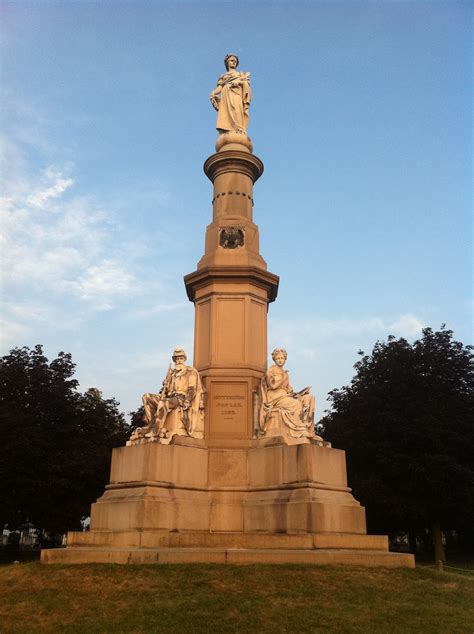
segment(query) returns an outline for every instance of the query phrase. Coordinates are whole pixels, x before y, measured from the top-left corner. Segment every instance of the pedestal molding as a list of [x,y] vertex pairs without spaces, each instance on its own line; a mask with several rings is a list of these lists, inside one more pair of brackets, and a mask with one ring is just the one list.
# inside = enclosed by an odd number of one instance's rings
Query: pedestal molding
[[259,158],[252,154],[236,150],[228,150],[219,152],[210,156],[205,162],[203,168],[206,175],[213,183],[218,176],[227,173],[239,173],[248,176],[254,184],[258,178],[263,174],[264,168],[263,162]]
[[[161,481],[136,481],[116,483],[111,483],[105,486],[106,490],[115,490],[135,488],[143,488],[147,487],[160,488],[188,491],[248,493],[266,491],[305,489],[324,490],[351,493],[352,488],[346,487],[322,484],[308,481],[282,484],[278,485],[244,486],[208,486],[204,489],[201,487],[195,487],[188,485],[178,485],[173,483]],[[358,506],[361,504],[354,500]]]
[[252,283],[266,290],[268,302],[273,302],[277,297],[279,281],[279,276],[257,267],[247,266],[206,266],[191,273],[184,276],[184,281],[188,297],[190,301],[194,302],[196,297],[196,290],[204,287],[213,281],[228,282],[235,282]]

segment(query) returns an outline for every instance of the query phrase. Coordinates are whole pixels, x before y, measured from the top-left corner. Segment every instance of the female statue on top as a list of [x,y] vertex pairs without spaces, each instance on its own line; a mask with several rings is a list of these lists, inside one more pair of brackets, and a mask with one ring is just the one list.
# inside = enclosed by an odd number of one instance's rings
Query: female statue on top
[[249,82],[250,73],[237,71],[236,69],[239,63],[238,57],[234,54],[228,54],[224,61],[227,72],[220,76],[217,83],[217,87],[211,92],[210,99],[213,106],[218,112],[216,128],[221,133],[233,131],[246,134],[248,125],[248,111],[251,99],[250,80]]

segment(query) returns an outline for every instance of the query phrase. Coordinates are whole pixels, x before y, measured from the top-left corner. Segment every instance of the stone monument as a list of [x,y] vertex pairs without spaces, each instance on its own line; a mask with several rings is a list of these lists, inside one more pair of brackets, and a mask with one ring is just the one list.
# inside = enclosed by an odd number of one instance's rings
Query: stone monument
[[263,173],[263,163],[255,155],[247,133],[251,74],[237,71],[239,58],[232,53],[225,57],[226,70],[209,97],[218,114],[216,152],[205,161],[204,171],[213,184],[212,219],[206,230],[204,253],[195,270],[184,278],[187,295],[195,307],[194,366],[185,365],[186,353],[180,348],[173,350],[173,360],[159,393],[144,396],[145,424],[134,432],[126,446],[113,450],[110,480],[103,495],[92,505],[90,531],[68,533],[67,549],[42,550],[42,563],[170,563],[177,562],[354,564],[372,566],[414,566],[413,555],[389,553],[387,537],[366,534],[365,510],[353,497],[346,478],[345,454],[314,434],[314,399],[308,387],[295,392],[284,367],[288,353],[280,348],[272,352],[274,365],[267,369],[267,311],[277,296],[279,277],[269,271],[259,249],[259,229],[253,221],[253,185]]

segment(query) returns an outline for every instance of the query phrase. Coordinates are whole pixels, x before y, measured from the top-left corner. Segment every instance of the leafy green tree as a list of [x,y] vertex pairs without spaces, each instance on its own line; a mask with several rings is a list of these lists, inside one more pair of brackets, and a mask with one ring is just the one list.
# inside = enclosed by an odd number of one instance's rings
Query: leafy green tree
[[130,417],[130,428],[132,432],[137,428],[146,425],[146,421],[144,421],[144,408],[142,404],[138,409],[133,411],[129,413]]
[[0,464],[0,525],[13,529],[31,522],[40,532],[57,533],[79,527],[81,519],[88,515],[91,502],[100,495],[107,481],[111,449],[124,444],[129,429],[114,399],[104,400],[98,390],[92,388],[83,394],[77,391],[78,382],[73,378],[75,367],[70,354],[62,352],[51,362],[44,356],[42,346],[38,345],[33,349],[16,347],[0,360],[0,445],[3,449]]
[[474,533],[474,393],[472,348],[454,340],[452,332],[443,326],[438,332],[425,327],[422,337],[411,345],[404,339],[390,336],[386,342],[377,341],[370,356],[360,352],[361,358],[355,366],[356,373],[350,385],[330,391],[331,411],[320,422],[320,429],[333,446],[347,450],[348,475],[356,496],[367,509],[368,526],[371,531],[395,532],[430,528],[434,539],[437,559],[444,559],[440,530],[453,529],[466,536]]

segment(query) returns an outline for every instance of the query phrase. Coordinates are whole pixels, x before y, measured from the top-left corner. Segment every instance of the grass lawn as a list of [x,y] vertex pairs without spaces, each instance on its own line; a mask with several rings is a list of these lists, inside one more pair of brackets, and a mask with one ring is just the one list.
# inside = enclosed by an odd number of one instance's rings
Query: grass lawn
[[421,633],[472,634],[474,630],[474,575],[443,572],[421,567],[414,570],[300,566],[294,565],[268,566],[165,565],[153,566],[84,565],[71,566],[57,565],[45,566],[35,562],[0,567],[0,633],[66,632],[203,633],[284,633],[324,632],[345,633]]

